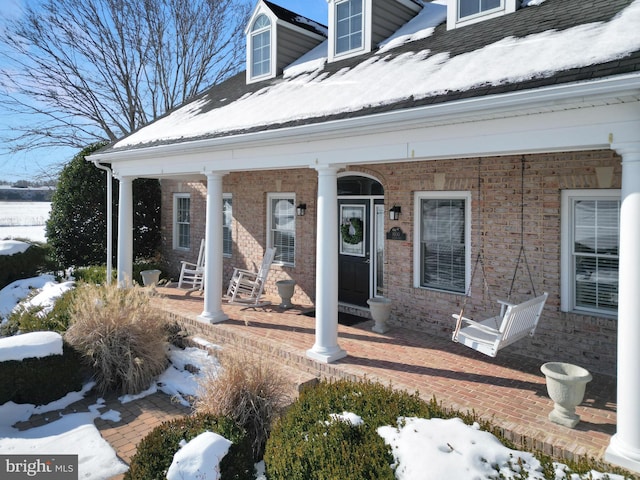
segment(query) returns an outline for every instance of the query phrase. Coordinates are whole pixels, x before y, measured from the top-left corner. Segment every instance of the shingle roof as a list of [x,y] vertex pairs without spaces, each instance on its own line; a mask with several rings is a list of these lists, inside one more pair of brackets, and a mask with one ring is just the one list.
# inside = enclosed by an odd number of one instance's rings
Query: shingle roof
[[[509,38],[520,38],[545,32],[561,32],[581,25],[610,21],[625,8],[632,4],[634,0],[547,0],[539,6],[523,8],[513,13],[453,30],[447,30],[444,24],[437,27],[432,35],[417,41],[409,42],[386,52],[382,56],[387,63],[411,52],[428,51],[431,58],[440,54],[453,58],[471,52],[475,52]],[[597,62],[553,72],[542,72],[537,76],[516,81],[492,82],[485,85],[476,85],[469,89],[439,92],[416,99],[411,94],[402,99],[376,105],[368,105],[358,109],[336,113],[315,115],[311,113],[303,118],[277,122],[267,122],[247,128],[207,133],[189,139],[224,137],[236,134],[276,129],[291,126],[319,123],[331,120],[364,116],[377,113],[447,102],[468,98],[512,92],[571,82],[594,79],[640,71],[640,48],[625,56],[601,63]],[[278,78],[248,85],[245,81],[245,73],[241,72],[222,83],[214,86],[196,99],[200,109],[196,115],[201,115],[231,103],[270,86],[276,87],[296,78]],[[318,77],[329,78],[360,66],[381,55],[375,51],[370,53],[336,62],[326,64]],[[160,140],[154,141],[145,141],[144,145],[178,143],[184,139]],[[136,145],[128,145],[123,148],[136,148]],[[583,45],[586,51],[591,45]]]
[[280,19],[286,22],[312,32],[326,37],[327,27],[320,23],[289,10],[267,0],[263,0],[267,7]]

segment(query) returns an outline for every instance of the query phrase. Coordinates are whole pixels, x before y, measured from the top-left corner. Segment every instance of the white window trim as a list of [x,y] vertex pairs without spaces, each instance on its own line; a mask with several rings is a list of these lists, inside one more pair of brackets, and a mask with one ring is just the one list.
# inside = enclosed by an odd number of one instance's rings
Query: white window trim
[[575,308],[574,273],[572,255],[572,237],[571,226],[573,225],[572,200],[575,198],[598,199],[610,198],[621,199],[621,190],[617,189],[570,189],[572,190],[561,190],[561,211],[560,215],[561,227],[561,258],[560,309],[564,312],[571,312],[586,315],[609,317],[615,316],[609,312],[603,311],[579,309]]
[[[414,193],[414,252],[413,266],[414,274],[414,287],[426,290],[440,291],[454,295],[466,295],[469,287],[471,272],[471,205],[472,197],[471,192],[465,191],[418,191]],[[465,282],[464,292],[457,292],[446,290],[437,289],[432,287],[426,287],[421,284],[421,212],[421,199],[461,199],[465,200]]]
[[[270,78],[274,78],[276,73],[277,53],[277,30],[276,26],[278,21],[267,8],[260,5],[258,9],[253,14],[245,29],[246,45],[246,84],[256,83]],[[263,14],[270,20],[270,68],[269,73],[254,77],[252,74],[253,54],[252,41],[253,33],[252,28],[258,17]],[[267,30],[261,30],[256,33],[260,33]]]
[[283,262],[274,260],[275,264],[294,267],[295,265],[295,260],[297,253],[297,245],[296,218],[295,214],[296,198],[295,193],[291,192],[273,192],[271,193],[267,193],[267,247],[269,248],[274,247],[273,243],[271,223],[272,219],[271,203],[273,199],[286,199],[293,200],[294,212],[294,253],[293,251],[294,262]]
[[330,0],[329,10],[328,8],[329,18],[328,53],[329,62],[337,61],[370,52],[371,51],[372,19],[372,0],[362,0],[363,4],[362,47],[357,49],[351,50],[337,54],[335,50],[337,45],[335,41],[337,26],[336,22],[337,20],[336,15],[337,5],[347,0]]
[[[231,193],[224,193],[223,196],[223,200],[228,199],[232,201],[232,221],[230,226],[232,243],[233,241],[233,198]],[[228,258],[232,256],[232,252],[228,253],[224,252],[224,242],[223,244],[223,256]],[[223,229],[224,227],[224,217],[223,219]],[[224,201],[223,204],[224,206]],[[224,216],[224,211],[223,214]]]
[[519,0],[502,0],[502,7],[497,8],[487,11],[465,17],[461,19],[459,18],[458,9],[458,0],[452,0],[448,2],[447,13],[447,29],[450,30],[501,16],[516,11]]
[[[192,250],[189,246],[189,248],[179,246],[178,218],[178,198],[188,198],[190,201],[190,207],[191,205],[191,195],[188,193],[174,193],[173,198],[173,219],[172,223],[173,237],[173,250],[188,251]],[[190,242],[191,244],[191,237]]]

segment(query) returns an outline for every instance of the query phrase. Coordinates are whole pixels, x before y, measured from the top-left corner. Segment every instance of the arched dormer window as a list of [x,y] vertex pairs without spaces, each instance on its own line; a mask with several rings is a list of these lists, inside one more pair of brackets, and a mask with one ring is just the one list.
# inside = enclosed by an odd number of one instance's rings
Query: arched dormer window
[[251,29],[251,78],[254,79],[271,74],[271,22],[265,14],[260,14],[255,20]]

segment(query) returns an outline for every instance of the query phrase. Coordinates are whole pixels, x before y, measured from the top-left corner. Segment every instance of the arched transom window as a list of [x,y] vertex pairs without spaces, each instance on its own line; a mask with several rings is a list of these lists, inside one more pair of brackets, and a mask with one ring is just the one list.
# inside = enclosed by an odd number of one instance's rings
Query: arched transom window
[[251,71],[251,77],[254,78],[268,75],[271,71],[271,22],[265,14],[261,14],[256,19],[252,27],[251,36],[251,52],[252,56]]

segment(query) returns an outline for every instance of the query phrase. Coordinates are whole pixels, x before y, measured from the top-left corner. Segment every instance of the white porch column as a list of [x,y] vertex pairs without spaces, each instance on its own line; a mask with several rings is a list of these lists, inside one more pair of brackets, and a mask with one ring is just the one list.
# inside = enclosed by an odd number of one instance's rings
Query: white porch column
[[337,196],[337,169],[333,167],[318,167],[318,193],[316,255],[316,311],[315,344],[307,353],[308,357],[321,362],[328,363],[345,357],[347,353],[338,346],[338,219]]
[[638,293],[640,283],[640,141],[611,145],[622,157],[622,180],[620,224],[619,271],[619,295],[617,345],[617,433],[612,437],[605,455],[607,461],[633,471],[640,472],[640,309],[640,297]]
[[224,173],[207,173],[207,193],[205,239],[205,261],[204,284],[204,309],[198,319],[212,323],[218,323],[229,319],[222,309],[223,243],[223,190],[222,181]]
[[117,277],[118,287],[122,287],[132,286],[133,263],[133,190],[132,186],[133,178],[125,176],[119,178],[118,228],[117,272]]

